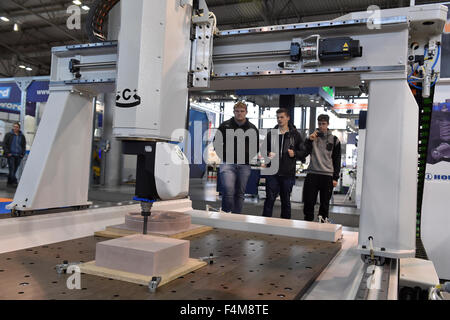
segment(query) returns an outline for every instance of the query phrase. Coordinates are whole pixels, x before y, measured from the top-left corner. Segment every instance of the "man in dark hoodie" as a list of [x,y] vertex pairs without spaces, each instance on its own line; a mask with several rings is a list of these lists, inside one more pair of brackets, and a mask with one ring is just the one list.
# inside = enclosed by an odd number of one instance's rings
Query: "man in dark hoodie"
[[306,221],[314,221],[314,208],[317,198],[318,193],[320,192],[319,222],[329,223],[328,214],[330,201],[334,187],[336,187],[340,172],[341,164],[341,145],[339,139],[333,135],[328,128],[329,124],[329,115],[323,114],[318,116],[318,121],[319,129],[314,132],[305,142],[307,155],[311,155],[310,162],[304,184],[304,215]]
[[[296,168],[296,160],[304,161],[305,152],[303,149],[303,140],[294,125],[289,122],[290,117],[287,109],[281,108],[277,112],[277,120],[278,124],[274,129],[278,131],[278,137],[272,137],[272,130],[267,135],[262,150],[267,150],[268,156],[271,160],[278,156],[278,161],[279,167],[276,174],[267,176],[266,179],[266,198],[264,204],[263,216],[267,217],[271,217],[275,200],[279,193],[281,202],[281,218],[287,219],[291,219],[291,208],[290,197],[295,180]],[[273,150],[272,138],[278,138],[279,150]]]
[[8,160],[9,173],[8,177],[7,186],[17,186],[17,182],[16,173],[19,166],[25,154],[26,150],[26,141],[25,137],[20,130],[20,123],[14,123],[12,130],[8,133],[5,136],[3,144],[4,153]]
[[222,123],[219,127],[214,139],[213,146],[218,156],[222,161],[219,170],[223,187],[222,198],[222,211],[226,212],[241,213],[244,200],[246,186],[251,173],[250,160],[257,155],[259,148],[259,134],[258,129],[246,118],[247,112],[247,105],[243,102],[237,102],[234,106],[234,117]]

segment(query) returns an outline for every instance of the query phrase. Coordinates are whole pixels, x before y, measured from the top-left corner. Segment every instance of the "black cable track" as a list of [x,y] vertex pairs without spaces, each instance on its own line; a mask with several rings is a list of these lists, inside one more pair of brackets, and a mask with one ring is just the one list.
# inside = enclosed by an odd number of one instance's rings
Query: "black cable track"
[[95,0],[89,13],[87,18],[86,25],[86,31],[88,35],[90,42],[103,42],[108,40],[105,33],[105,25],[109,13],[112,9],[120,0]]
[[421,239],[421,221],[423,197],[424,186],[426,170],[426,163],[428,151],[432,109],[434,93],[434,87],[432,87],[430,91],[430,95],[427,99],[422,97],[422,90],[415,90],[414,96],[419,107],[419,120],[418,127],[419,125],[418,138],[418,162],[417,185],[417,196],[416,219],[416,258],[428,259],[423,245]]

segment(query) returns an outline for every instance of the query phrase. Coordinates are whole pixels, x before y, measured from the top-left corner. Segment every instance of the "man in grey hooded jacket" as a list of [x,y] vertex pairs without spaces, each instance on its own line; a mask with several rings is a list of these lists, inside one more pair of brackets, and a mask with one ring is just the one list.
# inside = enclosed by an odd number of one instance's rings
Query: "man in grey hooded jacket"
[[314,206],[317,200],[317,196],[320,191],[319,222],[329,222],[328,218],[329,204],[332,195],[333,189],[337,184],[339,177],[341,165],[341,145],[339,139],[333,135],[328,128],[329,124],[329,115],[323,114],[318,116],[318,121],[319,129],[314,132],[309,138],[305,140],[306,155],[310,155],[310,163],[307,172],[307,176],[305,180],[303,197],[304,207],[304,215],[306,221],[314,221]]

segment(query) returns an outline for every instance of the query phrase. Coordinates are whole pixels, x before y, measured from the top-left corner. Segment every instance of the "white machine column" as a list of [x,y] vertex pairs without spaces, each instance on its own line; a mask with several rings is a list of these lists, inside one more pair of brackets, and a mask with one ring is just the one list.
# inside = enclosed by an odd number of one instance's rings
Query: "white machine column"
[[191,43],[190,39],[192,8],[176,0],[160,1],[132,0],[134,1],[120,1],[121,11],[121,20],[128,22],[121,25],[119,38],[116,92],[117,96],[113,132],[116,137],[130,140],[141,139],[152,139],[183,142],[186,123],[188,100],[188,75],[190,68],[190,59]]
[[[116,94],[114,93],[105,93],[105,106],[103,122],[103,139],[109,141],[110,150],[103,155],[102,159],[104,171],[102,175],[104,177],[104,184],[107,186],[115,186],[120,185],[122,178],[122,166],[123,160],[121,141],[117,140],[113,135],[113,129],[114,113],[116,101]],[[120,27],[120,3],[109,12],[108,35],[108,41],[113,41],[118,40]]]
[[369,104],[367,122],[367,129],[364,156],[364,171],[362,188],[361,211],[358,247],[363,254],[368,254],[370,248],[369,237],[373,238],[374,255],[394,258],[411,257],[415,256],[415,224],[417,193],[416,195],[417,177],[418,106],[404,78],[398,80],[371,80],[369,90]]
[[47,103],[46,109],[37,132],[33,145],[12,203],[8,208],[22,211],[71,206],[82,206],[90,204],[87,200],[89,177],[89,168],[91,152],[91,143],[93,116],[92,97],[69,88],[57,89],[51,88],[51,94]]

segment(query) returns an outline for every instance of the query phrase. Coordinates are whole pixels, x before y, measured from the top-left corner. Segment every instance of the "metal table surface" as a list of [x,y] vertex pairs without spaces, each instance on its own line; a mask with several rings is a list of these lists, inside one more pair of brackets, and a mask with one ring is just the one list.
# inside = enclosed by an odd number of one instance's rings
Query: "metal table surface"
[[95,259],[95,243],[108,239],[92,236],[8,253],[0,254],[0,299],[42,299],[107,300],[116,299],[219,300],[250,300],[261,299],[272,300],[299,299],[341,248],[341,242],[334,243],[323,241],[294,238],[221,229],[215,229],[207,233],[190,237],[190,258],[206,257],[212,252],[216,257],[214,262],[158,288],[156,293],[150,293],[146,286],[84,274],[81,274],[81,290],[69,290],[66,285],[69,274],[58,275],[54,267],[66,260],[70,262],[87,262]]

